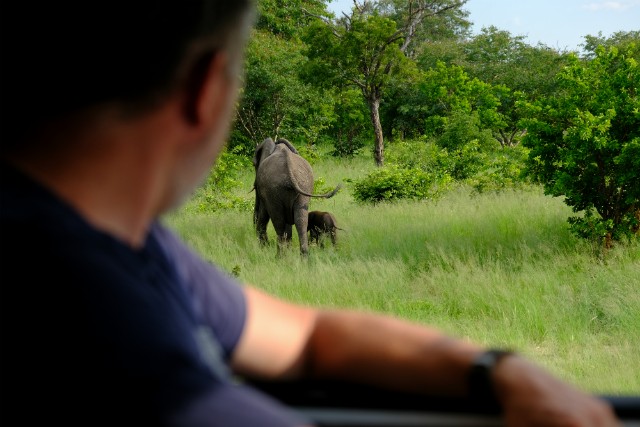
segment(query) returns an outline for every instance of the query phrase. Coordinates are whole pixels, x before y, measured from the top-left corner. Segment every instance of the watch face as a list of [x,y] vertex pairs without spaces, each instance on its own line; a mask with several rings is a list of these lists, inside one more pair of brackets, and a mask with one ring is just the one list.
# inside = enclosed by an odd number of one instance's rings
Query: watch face
[[496,357],[494,353],[492,352],[486,352],[476,359],[475,363],[480,367],[490,368],[494,365],[496,361]]
[[508,355],[513,354],[511,351],[505,350],[488,350],[483,353],[479,356],[477,360],[478,364],[481,364],[486,366],[491,367],[495,366],[502,358]]

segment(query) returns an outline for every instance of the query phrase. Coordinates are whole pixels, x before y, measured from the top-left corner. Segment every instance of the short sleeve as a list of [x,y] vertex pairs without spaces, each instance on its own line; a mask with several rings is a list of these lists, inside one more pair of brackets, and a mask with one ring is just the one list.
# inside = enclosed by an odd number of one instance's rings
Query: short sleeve
[[167,257],[173,264],[174,269],[190,297],[199,322],[211,328],[223,349],[223,356],[228,360],[239,340],[245,324],[246,314],[246,303],[243,290],[240,283],[211,263],[206,261],[179,239],[173,232],[157,222],[152,228],[151,232],[161,245]]

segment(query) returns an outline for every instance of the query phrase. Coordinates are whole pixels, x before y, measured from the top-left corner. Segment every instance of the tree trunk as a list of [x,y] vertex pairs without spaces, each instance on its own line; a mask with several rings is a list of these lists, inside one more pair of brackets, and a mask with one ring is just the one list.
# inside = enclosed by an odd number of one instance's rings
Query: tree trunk
[[380,120],[379,112],[380,98],[374,95],[367,98],[370,110],[371,119],[374,129],[375,137],[374,158],[376,165],[380,167],[384,165],[384,144],[382,128]]

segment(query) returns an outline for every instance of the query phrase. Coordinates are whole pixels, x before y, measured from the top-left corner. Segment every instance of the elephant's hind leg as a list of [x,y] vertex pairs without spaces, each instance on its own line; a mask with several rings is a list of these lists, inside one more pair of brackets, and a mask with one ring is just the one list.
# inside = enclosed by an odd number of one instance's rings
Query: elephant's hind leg
[[254,218],[256,230],[257,235],[260,243],[264,245],[268,243],[267,228],[269,220],[269,216],[265,209],[254,213]]
[[303,256],[308,256],[308,236],[307,232],[308,220],[308,208],[306,203],[298,208],[294,208],[294,221],[298,235],[300,243],[300,251]]
[[292,230],[292,225],[288,224],[282,219],[276,219],[272,218],[272,223],[276,232],[277,238],[277,254],[280,256],[286,248],[290,246]]

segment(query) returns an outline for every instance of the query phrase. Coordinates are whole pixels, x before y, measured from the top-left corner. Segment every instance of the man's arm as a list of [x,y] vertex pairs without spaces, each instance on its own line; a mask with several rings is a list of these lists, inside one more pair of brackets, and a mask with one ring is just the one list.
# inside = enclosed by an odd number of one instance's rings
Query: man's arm
[[[447,336],[438,330],[387,316],[344,310],[318,310],[286,303],[248,286],[245,290],[248,311],[246,328],[233,358],[233,366],[240,374],[262,378],[312,378],[335,379],[379,386],[392,389],[444,396],[464,396],[469,392],[468,375],[472,362],[483,350],[480,346]],[[615,420],[611,408],[604,402],[578,390],[554,377],[536,365],[519,356],[507,356],[498,363],[492,375],[498,398],[503,407],[507,425],[592,426],[602,427],[619,425]]]

